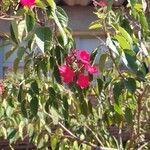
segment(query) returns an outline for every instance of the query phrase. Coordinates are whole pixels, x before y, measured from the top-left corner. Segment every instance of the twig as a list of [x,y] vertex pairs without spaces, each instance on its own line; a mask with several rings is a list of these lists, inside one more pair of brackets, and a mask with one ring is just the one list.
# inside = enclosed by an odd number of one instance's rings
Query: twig
[[6,15],[2,15],[4,16],[0,16],[1,21],[2,20],[6,20],[8,21],[17,20],[15,19],[20,20],[23,18],[20,16],[14,16]]
[[[134,118],[135,118],[137,113],[137,132],[138,133],[134,133],[134,129],[135,131],[134,127],[135,123],[133,123],[132,128],[133,133],[132,133],[131,137],[132,136],[128,147],[127,150],[130,150],[134,142],[140,135],[140,126],[141,122],[140,124],[141,109],[141,103],[143,98],[145,94],[149,88],[149,86],[147,85],[142,93],[142,94],[139,95],[137,102],[138,102],[138,106],[136,107],[138,107],[136,111],[135,109]],[[132,119],[134,120],[136,119],[134,119]]]
[[141,103],[144,96],[149,86],[147,85],[144,90],[142,94],[140,94],[137,100],[138,104],[138,110],[137,114],[138,112],[137,117],[137,135],[139,135],[140,131],[140,122],[141,108],[142,107],[141,104],[143,103]]
[[75,135],[62,124],[59,122],[58,125],[66,132],[67,132],[68,135],[71,135],[66,137],[70,138],[74,138],[74,140],[76,140],[80,143],[82,143],[90,146],[94,149],[99,150],[116,150],[118,149],[104,147],[97,146],[97,145],[87,141],[83,140],[82,140],[78,137]]
[[99,144],[101,144],[101,146],[105,146],[103,144],[97,135],[98,134],[93,133],[95,132],[88,126],[86,124],[85,126],[95,137]]

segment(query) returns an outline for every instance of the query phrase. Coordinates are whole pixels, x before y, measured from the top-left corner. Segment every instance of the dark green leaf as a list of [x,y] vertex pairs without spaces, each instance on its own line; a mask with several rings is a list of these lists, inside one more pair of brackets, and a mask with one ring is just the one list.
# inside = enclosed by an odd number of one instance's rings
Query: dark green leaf
[[134,73],[136,73],[138,69],[138,66],[136,60],[136,55],[134,51],[130,50],[126,50],[124,51],[125,55],[125,58],[123,60],[126,66],[131,69]]
[[30,106],[32,114],[35,116],[37,115],[39,105],[39,101],[37,97],[34,96],[34,98],[33,96],[30,102]]
[[56,94],[54,89],[51,87],[48,88],[49,95],[50,97],[55,98]]
[[114,83],[113,91],[114,95],[114,98],[116,99],[120,98],[119,97],[122,93],[122,91],[124,87],[124,85],[122,81],[117,81],[119,82]]
[[21,84],[19,88],[18,99],[19,103],[20,102],[24,99],[23,90],[23,84]]
[[36,43],[41,50],[43,54],[45,51],[51,50],[50,49],[50,45],[52,44],[50,44],[52,40],[52,32],[49,27],[38,27],[37,29],[36,27],[35,34]]
[[133,120],[132,110],[131,109],[127,107],[125,110],[125,118],[128,124],[131,124]]
[[98,80],[97,78],[97,82],[98,92],[100,96],[103,88],[103,81],[99,78]]
[[16,21],[12,21],[10,27],[11,38],[13,41],[14,42],[17,44],[18,44],[18,29]]
[[99,48],[95,48],[97,49],[93,50],[90,56],[90,61],[91,59],[92,63],[95,61],[98,51]]
[[35,81],[31,83],[31,88],[34,93],[38,95],[39,95],[39,89],[37,81],[35,79]]
[[128,78],[124,80],[126,88],[132,93],[135,93],[136,89],[136,81],[132,78]]
[[124,19],[121,21],[121,25],[123,29],[124,28],[130,35],[134,32],[132,30],[128,19]]
[[13,69],[15,73],[17,72],[19,65],[20,59],[18,58],[16,58],[13,63]]
[[23,100],[21,103],[21,110],[22,114],[26,119],[28,117],[26,104],[26,100]]
[[26,16],[26,23],[27,31],[29,32],[33,29],[35,25],[35,21],[34,16],[33,14],[27,14],[27,12],[25,18]]
[[17,51],[17,55],[18,59],[20,59],[21,60],[25,52],[25,48],[23,47],[19,47]]
[[53,73],[55,78],[58,83],[61,83],[61,79],[58,67],[56,64],[54,67],[54,72]]
[[18,129],[14,129],[10,130],[10,132],[8,134],[8,139],[10,139],[14,138],[15,134],[16,136],[17,130]]

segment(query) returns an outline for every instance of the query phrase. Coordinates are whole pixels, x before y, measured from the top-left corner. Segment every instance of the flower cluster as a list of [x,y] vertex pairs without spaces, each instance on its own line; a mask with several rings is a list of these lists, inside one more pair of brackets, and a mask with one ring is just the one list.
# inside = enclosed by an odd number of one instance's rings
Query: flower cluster
[[104,0],[98,0],[100,1],[93,0],[93,4],[96,6],[105,7],[106,5],[106,1]]
[[106,5],[106,4],[105,0],[99,0],[98,5],[101,7],[105,7]]
[[20,2],[23,6],[27,6],[30,7],[35,5],[36,4],[36,0],[20,0]]
[[96,66],[92,66],[90,60],[90,54],[85,50],[73,50],[68,56],[65,60],[65,64],[59,67],[59,71],[63,82],[68,83],[73,82],[80,86],[81,89],[83,89],[89,86],[90,84],[89,78],[89,74],[93,74],[97,73],[97,68]]
[[0,84],[0,95],[3,95],[4,91],[4,85],[2,84]]

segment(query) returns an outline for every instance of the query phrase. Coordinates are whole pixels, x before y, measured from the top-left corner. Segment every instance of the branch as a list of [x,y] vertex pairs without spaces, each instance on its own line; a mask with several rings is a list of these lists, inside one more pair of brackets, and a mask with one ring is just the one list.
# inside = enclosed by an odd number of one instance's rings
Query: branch
[[15,19],[20,20],[23,18],[20,16],[14,16],[6,15],[2,15],[1,17],[0,15],[0,20],[6,20],[8,21],[17,20]]
[[97,145],[87,141],[83,140],[82,140],[74,134],[69,130],[62,124],[59,122],[58,124],[69,136],[66,137],[76,140],[80,143],[82,143],[90,146],[94,149],[99,150],[116,150],[118,149],[103,147],[97,146]]
[[93,133],[95,132],[88,126],[86,124],[85,127],[93,134],[100,145],[103,146],[103,144],[97,135],[98,134]]

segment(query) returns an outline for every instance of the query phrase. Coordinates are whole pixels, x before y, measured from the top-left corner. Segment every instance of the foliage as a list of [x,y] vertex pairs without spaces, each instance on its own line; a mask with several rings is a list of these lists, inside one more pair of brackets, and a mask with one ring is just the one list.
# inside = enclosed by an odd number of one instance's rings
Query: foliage
[[[148,69],[150,62],[150,55],[148,50],[150,46],[148,43],[149,39],[149,28],[146,16],[144,10],[145,5],[138,0],[130,0],[126,8],[117,9],[113,10],[112,3],[106,0],[106,5],[100,6],[95,4],[95,13],[99,19],[92,23],[90,29],[102,28],[106,35],[106,44],[107,50],[99,59],[98,67],[100,72],[95,75],[89,75],[91,85],[85,88],[72,83],[73,79],[71,78],[67,87],[62,81],[62,75],[60,67],[65,63],[66,59],[75,48],[75,43],[68,25],[68,18],[64,10],[56,5],[53,0],[42,1],[38,0],[35,6],[27,7],[23,6],[12,9],[15,2],[11,5],[12,2],[7,5],[8,8],[13,10],[12,19],[10,27],[10,35],[7,40],[12,47],[6,54],[6,59],[10,57],[13,53],[17,54],[16,58],[13,64],[14,76],[7,76],[4,80],[4,93],[1,93],[0,108],[0,116],[1,126],[0,135],[5,138],[10,140],[10,145],[20,139],[24,140],[27,136],[30,141],[36,145],[38,149],[48,149],[49,146],[54,150],[72,149],[76,150],[80,149],[85,150],[96,149],[107,149],[104,147],[109,147],[119,149],[137,149],[142,147],[146,149],[150,149],[150,145],[146,140],[145,136],[149,129],[147,124],[150,118],[150,93],[149,95],[150,75]],[[99,47],[90,53],[90,64],[94,64]],[[114,126],[119,130],[116,137],[109,130]],[[22,74],[17,74],[20,63],[24,64]],[[124,140],[123,136],[125,127],[129,135],[128,139]]]

